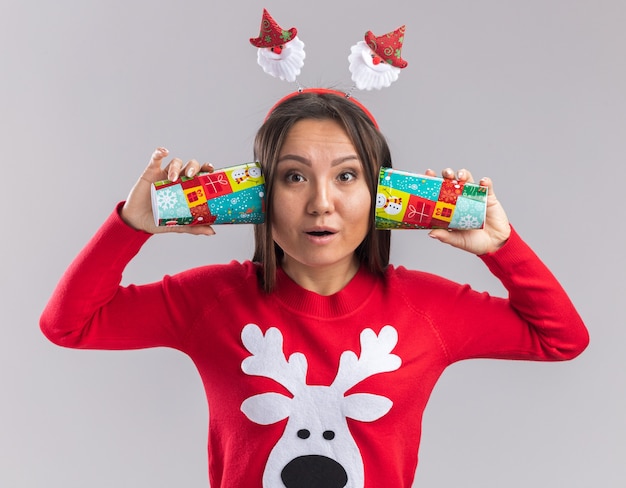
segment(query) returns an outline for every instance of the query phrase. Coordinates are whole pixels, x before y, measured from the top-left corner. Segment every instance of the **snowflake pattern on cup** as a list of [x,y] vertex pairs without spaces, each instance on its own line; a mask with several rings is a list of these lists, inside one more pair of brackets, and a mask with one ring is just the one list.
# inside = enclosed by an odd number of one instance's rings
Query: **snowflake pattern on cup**
[[479,229],[483,227],[485,212],[485,204],[480,201],[461,196],[457,198],[455,211],[450,224],[449,228],[464,229]]
[[179,184],[165,188],[161,191],[157,192],[156,197],[159,218],[168,221],[175,220],[181,218],[186,218],[191,217],[191,213],[187,204],[187,200],[183,191]]

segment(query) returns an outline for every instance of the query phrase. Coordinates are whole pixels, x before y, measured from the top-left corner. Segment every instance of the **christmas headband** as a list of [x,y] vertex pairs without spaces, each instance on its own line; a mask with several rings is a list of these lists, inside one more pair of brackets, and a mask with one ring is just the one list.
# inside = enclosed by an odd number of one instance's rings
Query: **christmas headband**
[[298,90],[281,99],[273,106],[268,115],[284,101],[300,93],[307,92],[336,94],[350,99],[366,113],[378,128],[377,124],[371,113],[360,103],[350,96],[354,89],[364,90],[381,89],[389,86],[398,79],[399,72],[409,64],[401,56],[401,51],[404,40],[405,25],[382,36],[375,36],[371,31],[367,31],[363,40],[352,46],[350,55],[348,56],[349,68],[354,85],[347,93],[323,88],[303,88],[297,80],[303,66],[305,57],[304,44],[299,38],[295,27],[284,31],[264,8],[259,36],[250,39],[250,43],[257,48],[257,61],[266,73],[285,81],[297,83]]

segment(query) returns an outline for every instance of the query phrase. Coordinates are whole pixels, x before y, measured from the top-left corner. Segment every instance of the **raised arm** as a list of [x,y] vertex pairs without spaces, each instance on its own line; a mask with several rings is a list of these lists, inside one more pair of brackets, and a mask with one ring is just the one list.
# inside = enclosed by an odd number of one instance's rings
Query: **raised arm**
[[[441,295],[449,298],[441,329],[449,348],[451,361],[479,357],[543,360],[565,360],[574,358],[586,348],[589,340],[588,332],[582,320],[564,289],[549,269],[511,227],[505,212],[496,196],[491,179],[483,177],[479,184],[489,188],[485,225],[483,229],[473,230],[432,230],[429,235],[442,242],[479,256],[508,291],[508,298],[498,298],[472,290],[469,286],[440,291]],[[444,178],[473,181],[470,171],[461,170],[456,173],[449,169],[443,171]],[[426,173],[434,177],[434,172],[430,170]]]
[[53,342],[63,346],[79,348],[121,349],[160,346],[180,347],[181,333],[178,327],[185,322],[171,305],[184,303],[186,296],[177,278],[166,277],[163,281],[149,285],[121,287],[122,274],[126,266],[152,234],[163,232],[182,232],[211,235],[215,232],[208,226],[156,227],[152,214],[150,187],[153,182],[168,178],[175,181],[183,171],[191,177],[200,170],[211,171],[211,165],[200,165],[194,159],[183,165],[180,159],[174,158],[162,169],[162,162],[169,152],[159,147],[153,154],[148,165],[131,191],[127,201],[116,209],[74,260],[63,275],[41,316],[40,326],[44,334]]

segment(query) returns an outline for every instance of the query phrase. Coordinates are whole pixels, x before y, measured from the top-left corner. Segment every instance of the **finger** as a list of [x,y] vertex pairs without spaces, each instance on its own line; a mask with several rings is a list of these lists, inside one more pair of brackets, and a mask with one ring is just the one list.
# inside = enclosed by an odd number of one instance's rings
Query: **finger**
[[149,165],[152,167],[161,168],[162,160],[170,153],[167,149],[163,147],[157,147],[152,154]]
[[426,176],[436,177],[436,172],[430,168],[426,170],[425,173]]
[[457,172],[457,180],[464,183],[466,182],[470,182],[470,183],[474,182],[473,176],[472,176],[471,172],[466,169],[462,169]]
[[165,147],[157,147],[152,154],[149,162],[140,176],[139,180],[150,184],[155,181],[161,180],[165,178],[165,171],[161,169],[163,160],[170,153]]
[[205,235],[209,236],[217,234],[211,225],[182,225],[180,226],[174,226],[166,228],[168,232],[181,233],[195,235]]
[[488,190],[487,194],[490,202],[497,200],[495,194],[492,180],[488,177],[484,177],[479,181],[479,185],[487,188]]
[[479,181],[479,185],[487,187],[489,190],[493,190],[493,184],[492,180],[488,177],[484,177]]
[[173,182],[177,180],[181,172],[183,165],[182,159],[177,158],[173,158],[170,162],[165,169],[167,173],[167,178]]
[[455,173],[451,168],[447,168],[442,171],[442,177],[445,179],[455,179]]
[[183,174],[187,177],[191,178],[192,177],[200,171],[200,165],[195,159],[187,162],[181,171],[181,174]]
[[208,172],[212,173],[214,170],[214,166],[210,163],[205,163],[200,167],[200,171],[204,172]]
[[212,226],[208,225],[195,225],[197,226],[192,226],[192,229],[190,229],[190,233],[194,235],[205,235],[209,236],[217,234],[216,233]]
[[445,229],[433,229],[435,230],[431,230],[428,234],[429,237],[437,240],[444,243],[450,243],[448,242],[452,239],[451,232]]

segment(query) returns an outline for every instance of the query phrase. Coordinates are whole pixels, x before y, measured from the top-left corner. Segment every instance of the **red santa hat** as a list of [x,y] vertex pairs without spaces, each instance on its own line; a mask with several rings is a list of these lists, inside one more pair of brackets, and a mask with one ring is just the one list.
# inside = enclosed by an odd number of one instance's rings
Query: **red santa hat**
[[259,35],[257,38],[250,38],[250,43],[256,47],[261,48],[269,48],[284,44],[294,39],[297,34],[297,29],[294,27],[288,30],[283,30],[271,16],[268,11],[264,8]]
[[408,64],[401,56],[401,51],[404,39],[405,26],[402,26],[394,31],[377,37],[371,31],[367,31],[364,38],[369,47],[386,62],[398,68],[405,68]]

